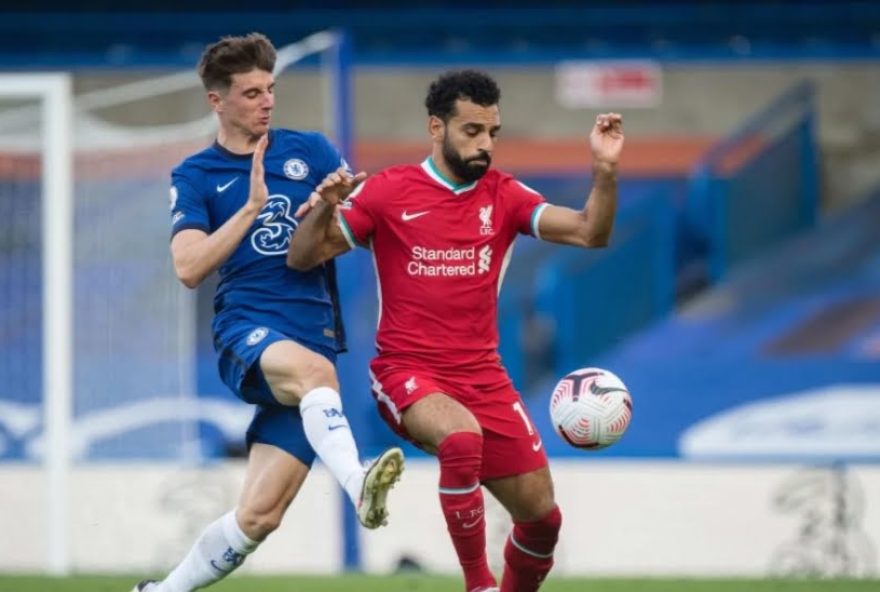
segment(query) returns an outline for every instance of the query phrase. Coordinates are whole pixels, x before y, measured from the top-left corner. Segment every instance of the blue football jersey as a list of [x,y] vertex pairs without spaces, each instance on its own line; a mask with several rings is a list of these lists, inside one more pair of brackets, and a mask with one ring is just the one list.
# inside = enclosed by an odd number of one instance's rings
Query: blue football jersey
[[[215,333],[229,324],[244,321],[266,326],[305,342],[343,351],[345,346],[336,287],[335,271],[332,261],[306,272],[297,271],[286,267],[286,256],[291,237],[298,224],[293,214],[325,176],[346,163],[338,152],[321,133],[274,129],[269,132],[269,143],[264,156],[265,179],[269,196],[266,204],[237,248],[219,270],[220,281],[214,299],[215,316],[213,324]],[[215,142],[212,146],[187,158],[172,171],[171,203],[172,235],[185,229],[200,229],[210,234],[222,225],[246,203],[249,193],[252,156],[231,153]]]

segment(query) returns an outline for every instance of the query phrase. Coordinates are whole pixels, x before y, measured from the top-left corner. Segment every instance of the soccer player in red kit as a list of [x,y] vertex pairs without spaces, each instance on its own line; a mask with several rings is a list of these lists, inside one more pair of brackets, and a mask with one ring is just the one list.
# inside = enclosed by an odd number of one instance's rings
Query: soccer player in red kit
[[469,592],[499,590],[487,562],[482,484],[510,513],[514,523],[504,550],[505,566],[500,588],[502,592],[536,591],[551,567],[562,518],[554,499],[552,480],[542,442],[498,355],[497,298],[517,234],[528,234],[543,240],[589,248],[608,244],[617,202],[616,168],[623,144],[621,115],[600,114],[590,134],[593,163],[593,187],[581,211],[549,205],[539,193],[490,165],[500,126],[500,92],[494,80],[481,71],[467,70],[446,73],[431,84],[426,101],[432,152],[422,164],[391,167],[367,179],[364,172],[354,176],[342,169],[328,175],[297,214],[313,209],[301,222],[288,251],[287,264],[302,271],[358,245],[372,249],[380,287],[381,308],[377,339],[378,355],[371,363],[372,389],[382,416],[397,433],[438,457],[440,464],[439,499]]

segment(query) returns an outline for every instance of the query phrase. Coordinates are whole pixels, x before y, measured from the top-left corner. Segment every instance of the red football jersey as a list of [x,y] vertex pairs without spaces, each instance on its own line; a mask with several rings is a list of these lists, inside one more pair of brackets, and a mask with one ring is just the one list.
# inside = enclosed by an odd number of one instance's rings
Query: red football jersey
[[428,158],[422,164],[390,167],[364,181],[340,210],[340,227],[351,245],[372,248],[380,292],[380,314],[377,338],[380,359],[396,365],[423,367],[456,374],[488,364],[498,365],[497,297],[518,232],[538,236],[538,220],[546,204],[542,196],[510,175],[491,169],[477,182],[457,186],[445,179]]

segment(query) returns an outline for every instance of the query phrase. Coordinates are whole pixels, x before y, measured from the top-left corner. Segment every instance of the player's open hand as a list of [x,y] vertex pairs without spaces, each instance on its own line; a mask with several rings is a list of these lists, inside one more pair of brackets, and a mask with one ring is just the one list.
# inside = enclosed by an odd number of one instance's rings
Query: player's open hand
[[590,144],[594,162],[614,165],[617,164],[624,144],[624,140],[622,116],[617,113],[605,113],[597,116],[596,122],[590,134]]
[[268,135],[263,135],[258,141],[255,148],[252,159],[252,165],[250,177],[250,189],[248,201],[248,205],[256,209],[258,212],[262,210],[268,199],[268,190],[265,182],[263,158],[268,144]]
[[306,201],[298,207],[294,215],[297,219],[304,216],[321,201],[325,201],[330,205],[335,206],[344,201],[367,176],[366,172],[360,172],[353,176],[345,167],[341,167],[327,175],[314,190]]

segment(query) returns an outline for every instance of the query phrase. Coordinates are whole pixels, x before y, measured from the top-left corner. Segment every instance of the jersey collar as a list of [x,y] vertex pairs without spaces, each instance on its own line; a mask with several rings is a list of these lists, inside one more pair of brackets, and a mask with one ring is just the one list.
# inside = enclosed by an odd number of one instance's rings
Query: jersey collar
[[[253,156],[253,153],[238,154],[230,151],[224,147],[215,139],[213,146],[215,150],[228,159],[233,160],[252,160]],[[270,145],[271,146],[274,134],[274,130],[268,130],[269,142],[266,149],[267,153]]]
[[431,157],[429,155],[421,164],[422,169],[426,172],[427,175],[457,195],[459,195],[472,189],[477,186],[477,181],[465,184],[456,184],[450,181],[438,170]]

